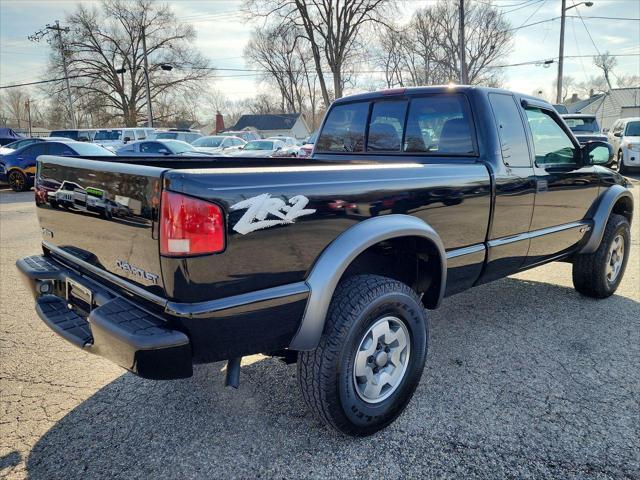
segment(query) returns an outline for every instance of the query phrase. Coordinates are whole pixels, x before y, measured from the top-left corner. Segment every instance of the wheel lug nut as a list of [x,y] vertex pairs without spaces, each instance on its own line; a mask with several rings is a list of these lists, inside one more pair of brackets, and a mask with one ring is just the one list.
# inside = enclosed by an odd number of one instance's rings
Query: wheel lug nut
[[368,363],[373,363],[374,360],[373,356],[369,356],[367,360]]
[[385,352],[389,353],[390,351],[390,349],[387,345],[384,350],[385,350]]

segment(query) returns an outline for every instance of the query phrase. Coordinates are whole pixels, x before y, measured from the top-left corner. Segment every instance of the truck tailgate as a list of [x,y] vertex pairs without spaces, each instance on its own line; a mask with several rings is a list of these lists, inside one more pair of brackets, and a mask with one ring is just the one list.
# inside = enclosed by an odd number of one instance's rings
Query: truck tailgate
[[153,166],[49,156],[41,156],[38,160],[38,168],[36,178],[36,197],[37,211],[44,241],[54,252],[62,253],[73,262],[74,258],[87,262],[98,268],[120,277],[156,295],[163,295],[163,290],[157,230],[157,220],[161,189],[161,177],[165,169]]

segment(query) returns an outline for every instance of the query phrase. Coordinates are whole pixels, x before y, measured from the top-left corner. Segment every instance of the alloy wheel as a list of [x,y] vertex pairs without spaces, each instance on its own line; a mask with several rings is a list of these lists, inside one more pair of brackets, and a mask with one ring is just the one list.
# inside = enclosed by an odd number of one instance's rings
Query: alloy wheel
[[353,378],[355,389],[359,397],[367,403],[380,403],[394,393],[401,383],[407,370],[410,354],[409,332],[404,322],[395,316],[385,316],[374,323],[364,335],[361,341],[354,361]]

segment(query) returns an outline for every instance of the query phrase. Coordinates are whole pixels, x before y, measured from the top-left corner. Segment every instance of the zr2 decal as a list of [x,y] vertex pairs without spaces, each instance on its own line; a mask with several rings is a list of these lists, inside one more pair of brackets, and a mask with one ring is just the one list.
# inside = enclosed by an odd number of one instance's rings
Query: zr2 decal
[[[309,202],[308,198],[302,195],[298,195],[293,197],[288,200],[288,204],[284,201],[278,198],[272,198],[268,192],[231,205],[230,209],[235,210],[248,209],[232,229],[243,235],[258,230],[284,224],[292,224],[296,218],[312,214],[317,210],[304,208]],[[279,219],[266,219],[269,216],[277,217]]]

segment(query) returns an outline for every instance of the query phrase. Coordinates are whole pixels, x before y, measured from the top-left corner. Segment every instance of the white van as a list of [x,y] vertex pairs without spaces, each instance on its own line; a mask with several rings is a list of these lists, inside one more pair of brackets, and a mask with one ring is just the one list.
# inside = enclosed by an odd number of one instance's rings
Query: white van
[[126,144],[133,141],[144,140],[153,136],[153,129],[143,128],[124,128],[122,129],[98,129],[94,135],[93,142],[106,148],[113,151]]

